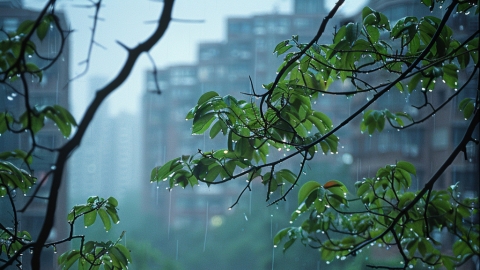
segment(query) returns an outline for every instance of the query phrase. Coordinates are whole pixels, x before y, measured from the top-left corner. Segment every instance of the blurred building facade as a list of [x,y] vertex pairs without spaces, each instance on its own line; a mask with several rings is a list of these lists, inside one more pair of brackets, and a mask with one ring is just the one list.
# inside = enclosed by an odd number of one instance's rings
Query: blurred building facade
[[[378,169],[401,160],[411,162],[417,168],[417,175],[412,182],[411,191],[421,190],[443,164],[462,139],[470,122],[465,119],[462,112],[458,108],[459,102],[467,97],[475,97],[478,90],[478,76],[474,76],[467,87],[460,89],[473,69],[472,65],[463,73],[458,73],[458,89],[452,89],[443,82],[437,81],[434,89],[429,90],[421,89],[421,83],[411,93],[403,92],[393,89],[376,101],[369,109],[381,110],[387,108],[392,112],[407,112],[417,121],[426,120],[405,129],[398,130],[386,124],[384,130],[380,133],[375,133],[371,136],[360,133],[359,129],[361,118],[356,118],[349,144],[356,146],[351,149],[354,161],[351,168],[352,180],[359,181],[365,177],[371,178],[375,176]],[[439,178],[435,184],[434,189],[445,189],[458,183],[458,188],[455,194],[459,197],[479,197],[479,159],[478,146],[471,142],[465,150],[467,158],[461,153]],[[408,16],[413,16],[417,17],[430,16],[442,17],[444,10],[437,6],[432,12],[421,2],[407,0],[397,1],[389,1],[371,0],[370,6],[390,18],[392,26],[398,19]],[[461,42],[478,30],[478,16],[468,16],[456,12],[448,22],[448,26],[452,28],[455,38]],[[445,230],[432,232],[432,237],[442,242],[442,248],[445,252],[451,249],[454,239]],[[369,85],[376,85],[394,78],[391,74],[385,73],[368,79]],[[462,91],[448,105],[432,115],[432,108],[437,108],[458,90]],[[363,104],[370,96],[357,95],[353,100],[353,107]],[[458,269],[470,269],[477,268],[472,260]],[[349,20],[357,22],[362,15],[358,14]],[[478,139],[480,135],[478,125],[473,137]]]
[[[117,115],[110,114],[109,109],[114,105],[111,99],[107,99],[99,108],[86,131],[82,140],[81,146],[75,151],[69,161],[68,185],[69,197],[69,206],[86,203],[89,196],[98,196],[102,198],[115,197],[120,203],[120,208],[129,203],[127,198],[138,196],[139,188],[141,181],[139,175],[140,160],[139,156],[141,144],[138,138],[139,122],[134,114],[122,112]],[[107,83],[107,77],[96,76],[90,79],[86,97],[87,104],[93,100],[98,89]]]
[[[452,100],[451,105],[446,106],[422,123],[400,131],[387,126],[382,133],[375,133],[371,137],[356,130],[352,138],[357,146],[353,149],[355,163],[352,169],[352,175],[363,177],[374,177],[377,170],[381,167],[403,160],[413,163],[417,169],[417,181],[412,188],[421,189],[441,166],[461,140],[469,122],[464,119],[463,113],[458,110],[458,103],[466,97],[474,97],[479,78],[475,76],[468,86]],[[433,111],[425,107],[421,110],[415,109],[425,104],[424,93],[433,107],[438,107],[458,89],[450,89],[445,83],[437,82],[434,89],[425,93],[420,85],[411,93],[402,93],[395,89],[379,99],[370,109],[381,109],[388,108],[393,112],[407,112],[415,119],[423,119]],[[440,178],[434,187],[444,189],[460,181],[459,191],[466,196],[479,196],[479,156],[474,145],[470,144],[467,149],[468,158],[465,162],[463,155],[457,157],[455,161]],[[397,1],[385,1],[373,0],[370,5],[376,10],[385,14],[393,25],[398,19],[408,16],[433,16],[442,17],[444,10],[437,6],[431,13],[423,3],[409,0]],[[457,13],[452,16],[448,23],[454,32],[455,39],[464,40],[478,29],[478,17]],[[371,79],[370,83],[377,84],[388,79],[391,74],[384,74]],[[467,73],[458,73],[459,86],[467,80]],[[355,104],[364,104],[365,96],[354,99]],[[361,15],[357,15],[351,21],[358,20]],[[469,75],[473,69],[472,65],[468,70]],[[357,119],[357,128],[361,119]]]
[[[31,106],[40,105],[53,105],[57,104],[68,109],[69,53],[69,45],[67,40],[57,62],[46,70],[41,81],[29,75],[27,79]],[[47,177],[49,171],[54,170],[55,155],[49,151],[36,148],[33,154],[34,161],[31,167],[34,175],[39,181],[33,189],[39,188],[37,196],[25,212],[18,212],[19,224],[19,230],[27,230],[35,240],[43,223],[47,205],[47,199],[51,183],[51,177]],[[0,1],[0,28],[8,33],[16,30],[21,23],[26,20],[36,20],[39,13],[31,10],[23,9],[21,1]],[[10,111],[17,119],[25,110],[25,102],[23,98],[24,90],[19,80],[8,85],[0,84],[0,111]],[[68,225],[66,221],[67,210],[66,205],[67,196],[65,180],[64,176],[63,183],[60,187],[55,224],[48,241],[60,240],[68,236]],[[35,135],[37,144],[51,149],[59,148],[66,140],[55,125],[49,121],[42,130]],[[38,54],[46,58],[51,58],[59,52],[61,39],[56,29],[52,27],[42,42],[34,38]],[[11,151],[17,149],[28,151],[31,144],[30,134],[17,134],[5,133],[0,138],[0,152]],[[4,197],[0,202],[0,207],[3,213],[9,213],[12,215],[0,217],[0,222],[6,227],[13,227],[13,209]],[[55,269],[57,260],[52,247],[42,251],[42,269]],[[29,192],[25,197],[19,191],[14,198],[18,207],[23,207],[31,197]],[[45,67],[49,62],[33,55],[32,60],[39,68]],[[31,255],[26,251],[23,255],[23,269],[30,269],[29,263]],[[56,12],[62,26],[66,28],[66,19],[61,12]],[[57,251],[62,252],[66,250],[67,245],[59,245]],[[24,170],[26,166],[19,164]],[[45,182],[40,181],[46,177]]]

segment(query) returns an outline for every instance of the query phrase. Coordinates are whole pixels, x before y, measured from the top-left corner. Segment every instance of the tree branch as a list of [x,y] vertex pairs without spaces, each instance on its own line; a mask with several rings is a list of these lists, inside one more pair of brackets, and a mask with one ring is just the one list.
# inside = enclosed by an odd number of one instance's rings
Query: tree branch
[[50,191],[50,197],[48,204],[44,222],[38,238],[34,245],[33,251],[33,255],[31,264],[33,269],[39,269],[40,265],[40,258],[43,246],[47,239],[54,224],[54,218],[58,197],[59,189],[62,183],[63,174],[65,169],[66,163],[68,159],[76,148],[80,145],[87,128],[92,120],[99,107],[108,95],[117,89],[127,78],[130,74],[137,60],[142,53],[147,52],[160,40],[166,31],[170,23],[174,0],[165,0],[162,13],[159,19],[157,27],[155,31],[147,40],[136,47],[128,51],[128,55],[124,65],[116,77],[107,85],[98,91],[94,99],[88,108],[83,119],[79,125],[76,133],[73,138],[64,145],[59,151],[55,165],[56,169],[53,174],[52,185]]

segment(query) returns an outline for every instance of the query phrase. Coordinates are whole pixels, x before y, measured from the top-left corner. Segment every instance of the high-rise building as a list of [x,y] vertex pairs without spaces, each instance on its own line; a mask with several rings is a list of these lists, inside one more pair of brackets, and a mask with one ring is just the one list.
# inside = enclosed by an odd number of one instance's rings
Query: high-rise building
[[[69,162],[69,191],[71,195],[69,198],[69,205],[84,204],[89,196],[99,196],[104,198],[108,198],[109,194],[115,186],[111,186],[112,181],[113,163],[115,156],[110,153],[113,147],[114,140],[112,138],[114,133],[112,120],[108,113],[108,103],[104,103],[100,107],[98,111],[86,131],[80,148],[75,151]],[[99,85],[103,85],[107,79],[100,77],[92,77],[88,88],[90,92],[87,96],[88,101],[92,100]]]
[[294,6],[295,14],[321,14],[326,13],[328,12],[325,7],[325,1],[321,1],[301,0],[295,0],[294,2]]
[[[53,105],[57,104],[68,109],[69,53],[68,41],[65,41],[62,51],[56,63],[44,71],[42,81],[26,73],[31,106],[42,105]],[[29,207],[23,212],[18,212],[19,230],[24,230],[29,232],[34,240],[37,237],[43,223],[46,210],[51,182],[51,178],[48,174],[50,170],[54,169],[53,165],[56,157],[54,153],[37,147],[33,153],[34,161],[31,167],[34,175],[39,181],[33,190],[39,188],[39,191]],[[0,35],[5,38],[4,31],[8,33],[16,30],[23,21],[37,19],[39,13],[21,8],[21,1],[0,1],[0,27],[3,31]],[[25,102],[23,97],[25,89],[18,80],[12,83],[0,83],[0,110],[11,112],[17,119],[25,110]],[[56,56],[60,51],[61,38],[56,28],[52,25],[43,41],[34,38],[37,53],[43,57],[32,56],[31,60],[42,69],[49,63],[47,59]],[[60,188],[55,223],[48,241],[60,240],[68,236],[68,225],[66,221],[67,210],[66,205],[67,195],[65,177]],[[36,143],[43,147],[53,149],[60,147],[66,140],[53,123],[47,121],[43,129],[35,135]],[[17,149],[28,151],[31,146],[30,134],[14,134],[7,132],[0,137],[0,152],[11,151]],[[0,205],[3,214],[10,213],[0,217],[0,223],[6,227],[14,227],[12,223],[13,210],[6,198],[1,198]],[[53,248],[47,248],[42,253],[42,269],[55,269],[57,260]],[[19,191],[14,199],[18,207],[23,207],[30,198],[31,192],[22,197]],[[24,252],[22,260],[25,262],[22,269],[30,269],[29,263],[31,256],[29,252]],[[66,28],[66,20],[62,13],[56,12],[62,26]],[[58,252],[62,252],[68,247],[64,245],[58,245]],[[22,168],[26,169],[24,165],[19,164]]]
[[[138,121],[134,115],[123,112],[117,115],[110,114],[109,109],[112,104],[108,99],[99,108],[84,135],[81,146],[74,153],[69,161],[69,205],[84,204],[89,196],[98,196],[106,199],[111,196],[115,197],[122,205],[128,201],[122,199],[127,197],[128,193],[133,193],[139,187],[139,170],[140,162],[138,157],[140,146],[138,131]],[[90,79],[87,96],[87,101],[92,101],[99,87],[107,82],[106,78],[95,76]]]
[[[468,125],[464,118],[462,113],[458,111],[458,103],[467,96],[473,97],[475,94],[478,78],[474,77],[467,87],[451,102],[451,106],[446,106],[433,115],[429,120],[401,131],[386,127],[384,131],[373,136],[363,135],[356,131],[353,138],[357,145],[354,149],[354,155],[355,163],[353,167],[355,176],[373,177],[377,169],[384,166],[388,163],[394,163],[399,160],[405,160],[414,164],[417,168],[418,176],[414,188],[422,188],[436,170],[440,167],[460,141]],[[393,112],[408,112],[416,119],[422,119],[433,111],[427,108],[439,107],[454,91],[444,83],[437,83],[433,92],[426,94],[430,103],[421,110],[416,109],[426,102],[423,91],[414,91],[410,94],[397,91],[391,91],[376,102],[370,109],[382,109],[387,108]],[[478,156],[473,145],[470,145],[467,150],[469,160],[465,161],[458,157],[450,167],[441,177],[435,187],[444,189],[460,181],[461,192],[469,196],[478,196],[479,189],[478,180]],[[410,16],[442,16],[443,10],[437,7],[431,12],[422,2],[403,0],[405,1],[372,1],[372,7],[388,16],[392,23],[403,17]],[[457,13],[449,20],[448,24],[454,31],[455,38],[462,40],[478,30],[478,17]],[[391,74],[384,74],[384,76],[372,78],[370,83],[377,84],[388,79]],[[467,74],[458,73],[459,84],[465,81]],[[357,96],[354,100],[354,104],[364,103],[364,97]],[[470,73],[473,67],[468,69]]]
[[21,8],[22,6],[22,1],[20,0],[0,0],[0,8]]
[[[378,169],[398,161],[406,161],[412,163],[416,168],[417,174],[412,183],[411,191],[421,190],[430,179],[443,164],[462,139],[469,123],[458,109],[459,102],[466,97],[475,97],[478,92],[478,76],[474,76],[467,87],[447,105],[430,116],[434,108],[438,108],[458,89],[452,89],[438,79],[433,91],[427,91],[419,86],[410,93],[406,91],[402,93],[396,89],[391,90],[375,102],[369,109],[381,110],[386,108],[393,112],[407,112],[420,123],[407,128],[399,130],[389,127],[387,122],[383,131],[372,135],[361,134],[359,128],[361,117],[356,119],[350,143],[355,146],[353,150],[353,163],[351,169],[352,181],[357,181],[365,177],[374,178]],[[465,148],[466,160],[463,155],[458,156],[440,177],[435,184],[434,189],[446,189],[452,185],[459,184],[456,195],[474,198],[479,196],[479,160],[478,147],[471,143]],[[422,2],[409,0],[397,1],[377,1],[371,1],[371,7],[387,16],[393,25],[398,19],[408,16],[422,17],[427,16],[433,16],[442,17],[444,10],[438,6],[431,12]],[[478,31],[478,17],[457,13],[449,19],[448,24],[453,30],[454,37],[461,41]],[[431,232],[432,237],[436,240],[442,242],[442,249],[451,250],[452,237],[444,231]],[[376,85],[394,78],[393,74],[385,73],[368,78],[369,85]],[[458,72],[459,86],[465,82],[474,67],[469,67],[466,72]],[[358,95],[353,99],[352,107],[357,107],[372,95]],[[473,269],[473,265],[469,262],[460,269]],[[361,15],[357,15],[350,20],[358,21]],[[480,134],[478,126],[475,135],[476,139]]]

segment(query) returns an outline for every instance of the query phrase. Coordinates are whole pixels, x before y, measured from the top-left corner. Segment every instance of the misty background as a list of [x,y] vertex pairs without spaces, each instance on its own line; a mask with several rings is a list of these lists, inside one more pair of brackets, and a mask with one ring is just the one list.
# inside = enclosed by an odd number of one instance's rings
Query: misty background
[[[132,269],[322,269],[327,262],[321,261],[318,252],[297,243],[285,255],[279,247],[273,248],[272,237],[281,229],[290,225],[289,218],[296,205],[296,191],[286,203],[267,207],[263,185],[254,186],[253,191],[244,195],[237,206],[229,212],[228,207],[235,201],[241,189],[228,189],[200,187],[190,190],[175,189],[169,192],[164,185],[147,184],[149,180],[145,167],[152,160],[144,160],[142,131],[143,123],[144,96],[147,91],[147,72],[154,67],[146,55],[140,58],[128,80],[109,97],[98,112],[80,147],[71,158],[68,171],[68,208],[85,202],[89,195],[97,195],[106,198],[114,195],[119,201],[119,213],[121,222],[106,234],[100,223],[86,229],[80,223],[76,229],[76,234],[85,233],[88,239],[115,240],[123,230],[127,232],[123,240],[132,253],[133,261]],[[196,1],[178,0],[175,4],[172,22],[165,35],[150,53],[157,69],[168,69],[173,66],[197,64],[199,44],[207,42],[224,42],[227,37],[227,18],[247,18],[258,15],[277,14],[293,14],[293,2],[288,0],[242,1],[216,1],[210,0]],[[141,42],[152,32],[162,9],[161,1],[104,1],[94,39],[96,44],[93,48],[87,73],[70,83],[70,108],[76,119],[80,121],[86,108],[98,90],[112,79],[123,64],[126,54],[116,41],[132,47]],[[60,1],[58,7],[66,16],[72,31],[70,38],[70,76],[74,78],[85,71],[91,35],[93,8],[87,8],[91,3],[87,1]],[[340,166],[319,165],[309,169],[313,175],[327,175],[332,178],[348,177],[349,156],[340,156],[333,160],[339,162]],[[165,145],[146,145],[155,155],[155,165],[159,165],[168,160],[168,156],[178,156],[186,153],[179,151],[166,151]],[[339,11],[344,15],[356,13],[367,1],[348,1]],[[336,267],[359,269],[356,260],[368,260],[368,249],[364,255],[346,262],[338,261]],[[192,209],[192,219],[181,219],[186,213],[174,213],[175,209]],[[41,8],[42,1],[24,1],[27,8]],[[168,93],[150,98],[168,103]],[[190,139],[201,146],[205,146],[206,137]],[[277,66],[269,66],[266,71],[275,74]],[[327,9],[333,5],[334,1],[324,1]],[[331,26],[325,35],[334,33]],[[187,128],[182,133],[189,135],[191,131]],[[184,106],[190,108],[194,106],[193,102]],[[196,152],[197,148],[191,148],[191,153]],[[145,193],[146,184],[150,190]],[[268,51],[273,52],[273,46]]]

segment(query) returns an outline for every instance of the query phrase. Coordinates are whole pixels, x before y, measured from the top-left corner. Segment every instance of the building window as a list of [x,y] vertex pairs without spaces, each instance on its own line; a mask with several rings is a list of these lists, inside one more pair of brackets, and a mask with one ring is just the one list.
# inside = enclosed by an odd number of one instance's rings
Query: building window
[[456,167],[452,167],[452,181],[455,185],[455,183],[459,183],[459,189],[462,197],[474,197],[478,196],[479,186],[478,171],[470,170]]
[[309,26],[309,20],[305,18],[298,18],[294,19],[294,26],[297,28],[305,28]]
[[449,130],[446,128],[436,128],[435,132],[433,133],[432,144],[433,148],[436,150],[443,150],[447,148],[449,144]]
[[258,19],[254,21],[254,28],[253,30],[254,34],[258,35],[262,35],[266,33],[265,25],[265,21],[262,19]]
[[213,72],[213,67],[209,66],[200,66],[198,72],[198,79],[201,81],[205,81],[210,79]]
[[7,32],[15,32],[17,29],[19,25],[19,21],[18,18],[5,18],[3,22],[2,28]]
[[453,136],[452,137],[453,141],[452,142],[454,146],[456,146],[460,143],[464,136],[466,131],[467,127],[466,125],[456,125],[455,127],[454,125],[452,132]]
[[199,52],[199,60],[202,61],[206,61],[216,59],[220,56],[220,51],[218,48],[214,48],[208,47],[206,48],[201,48]]

